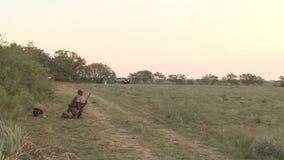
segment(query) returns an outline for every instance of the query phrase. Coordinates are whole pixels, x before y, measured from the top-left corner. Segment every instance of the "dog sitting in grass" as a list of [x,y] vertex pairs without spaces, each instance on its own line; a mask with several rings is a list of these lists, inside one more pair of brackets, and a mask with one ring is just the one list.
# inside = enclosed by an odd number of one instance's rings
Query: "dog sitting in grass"
[[46,118],[47,116],[42,109],[38,108],[34,107],[36,108],[33,108],[33,116],[35,117],[39,117]]

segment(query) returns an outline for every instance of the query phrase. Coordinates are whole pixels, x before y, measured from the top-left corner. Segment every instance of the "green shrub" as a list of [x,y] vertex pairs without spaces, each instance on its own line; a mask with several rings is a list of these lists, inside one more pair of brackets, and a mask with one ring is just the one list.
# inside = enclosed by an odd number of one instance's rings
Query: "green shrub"
[[51,93],[51,89],[47,79],[48,75],[47,70],[29,56],[22,47],[13,44],[13,45],[2,48],[0,48],[0,65],[1,69],[0,72],[0,84],[6,91],[8,95],[13,96],[17,95],[24,91],[26,91],[34,97],[38,101],[49,97]]
[[33,96],[26,91],[22,91],[18,94],[14,96],[7,95],[5,91],[0,85],[0,102],[1,100],[0,106],[1,110],[0,115],[0,117],[7,119],[8,118],[13,119],[17,119],[18,115],[22,115],[23,112],[28,111],[32,108],[34,100]]
[[47,69],[37,62],[25,48],[26,47],[19,46],[15,44],[10,44],[12,45],[0,47],[0,99],[1,103],[0,105],[1,111],[0,116],[3,118],[12,117],[18,114],[24,110],[28,110],[32,108],[33,104],[36,102],[41,102],[45,100],[50,99],[53,95],[51,86],[47,79],[48,75]]
[[283,158],[284,160],[284,147],[280,140],[278,140],[275,138],[271,136],[261,136],[263,137],[258,137],[252,142],[251,146],[250,146],[254,154],[258,157],[274,157],[282,160]]

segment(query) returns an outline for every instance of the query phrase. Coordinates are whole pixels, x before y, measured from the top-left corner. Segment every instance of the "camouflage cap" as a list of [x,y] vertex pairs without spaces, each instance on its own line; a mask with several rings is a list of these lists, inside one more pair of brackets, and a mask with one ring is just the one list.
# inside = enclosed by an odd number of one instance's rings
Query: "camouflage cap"
[[79,93],[83,93],[83,90],[79,89],[77,91],[78,95]]

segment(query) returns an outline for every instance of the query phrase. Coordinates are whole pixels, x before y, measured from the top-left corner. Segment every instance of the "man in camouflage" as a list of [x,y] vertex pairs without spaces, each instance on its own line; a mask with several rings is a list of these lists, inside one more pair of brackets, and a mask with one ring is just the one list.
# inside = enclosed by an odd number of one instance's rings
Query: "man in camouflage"
[[69,115],[71,112],[71,118],[81,118],[83,110],[83,109],[87,103],[87,99],[86,101],[83,96],[83,91],[80,89],[78,89],[77,94],[72,100],[70,104],[68,106],[67,114]]

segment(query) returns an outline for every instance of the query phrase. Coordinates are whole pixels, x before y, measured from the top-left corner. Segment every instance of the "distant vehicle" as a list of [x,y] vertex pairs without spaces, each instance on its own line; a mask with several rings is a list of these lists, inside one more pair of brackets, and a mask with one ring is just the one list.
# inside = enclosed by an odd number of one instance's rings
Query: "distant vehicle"
[[115,83],[128,84],[130,83],[130,80],[127,78],[116,78],[115,81]]

